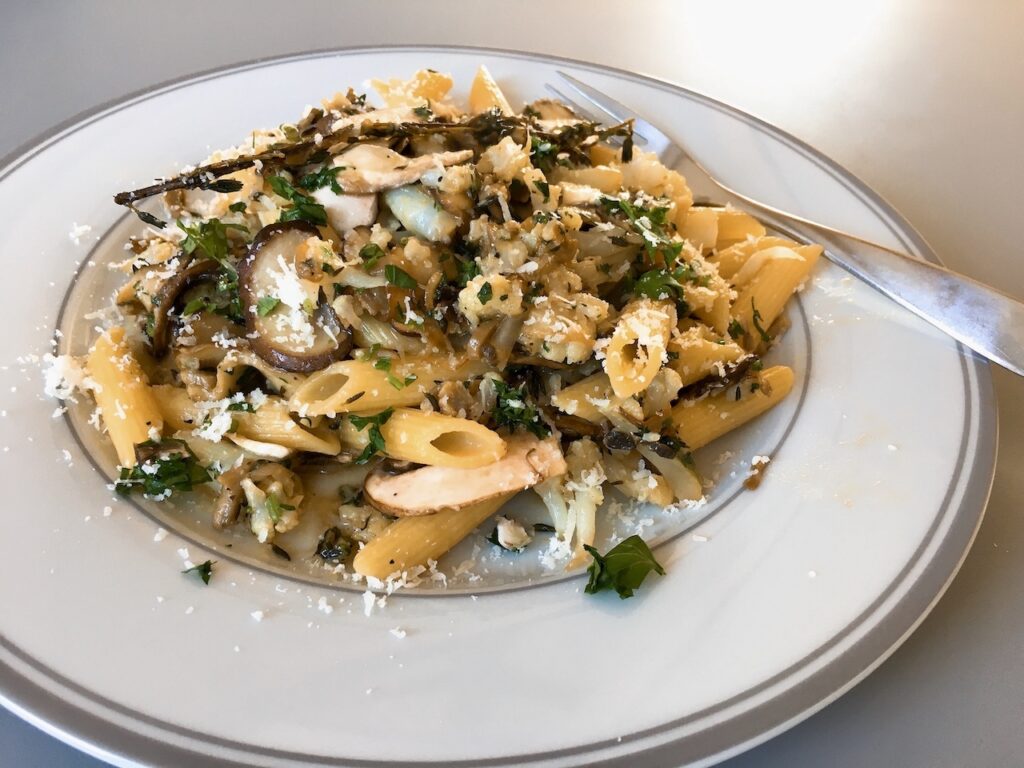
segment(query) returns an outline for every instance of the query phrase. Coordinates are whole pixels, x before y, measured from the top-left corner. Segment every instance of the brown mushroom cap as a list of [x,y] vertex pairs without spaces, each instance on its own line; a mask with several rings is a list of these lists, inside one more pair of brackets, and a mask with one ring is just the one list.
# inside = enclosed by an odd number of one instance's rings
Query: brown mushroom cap
[[364,498],[383,513],[397,516],[411,516],[432,514],[444,509],[460,509],[497,496],[529,488],[549,478],[566,473],[566,464],[557,442],[551,438],[543,440],[528,434],[517,434],[507,439],[507,452],[503,458],[487,466],[471,469],[426,466],[397,475],[378,470],[371,472],[364,481]]
[[159,358],[166,354],[170,343],[171,321],[169,315],[187,289],[204,280],[213,280],[219,267],[217,261],[205,260],[190,265],[167,280],[161,290],[154,311],[154,320],[152,336],[152,347],[154,355]]
[[272,366],[287,371],[305,373],[313,372],[347,356],[352,346],[351,332],[340,324],[333,310],[322,294],[314,318],[315,335],[313,345],[305,351],[296,350],[293,343],[282,337],[270,321],[273,311],[263,318],[256,311],[259,298],[273,294],[270,273],[276,267],[279,255],[289,261],[295,251],[307,238],[320,235],[315,226],[303,221],[290,221],[271,224],[261,229],[250,246],[248,254],[238,267],[240,296],[246,321],[247,335],[256,354]]

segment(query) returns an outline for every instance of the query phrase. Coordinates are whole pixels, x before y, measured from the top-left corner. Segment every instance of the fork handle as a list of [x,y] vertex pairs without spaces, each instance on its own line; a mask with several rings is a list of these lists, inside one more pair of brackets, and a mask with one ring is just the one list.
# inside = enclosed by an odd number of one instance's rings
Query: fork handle
[[811,241],[823,244],[829,259],[979,354],[1024,377],[1024,303],[981,283],[947,269],[827,226],[792,215],[745,197],[730,190],[733,203],[779,229],[792,231]]

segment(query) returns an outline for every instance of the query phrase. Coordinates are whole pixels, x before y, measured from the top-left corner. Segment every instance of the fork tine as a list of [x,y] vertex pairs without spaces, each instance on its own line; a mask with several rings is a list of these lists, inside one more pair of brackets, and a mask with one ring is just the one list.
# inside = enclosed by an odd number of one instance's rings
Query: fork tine
[[630,119],[634,120],[635,131],[649,140],[652,144],[656,143],[666,147],[672,143],[671,139],[650,123],[621,103],[592,87],[558,69],[557,74],[565,80],[569,86],[596,107],[605,112],[618,122]]
[[556,99],[570,107],[582,117],[595,122],[601,122],[602,118],[599,117],[587,107],[579,102],[571,99],[561,91],[549,83],[544,86]]
[[[582,117],[598,123],[602,123],[606,122],[606,118],[598,115],[589,108],[591,107],[585,106],[578,101],[572,99],[567,96],[561,91],[549,83],[544,87],[560,101],[570,107]],[[648,143],[646,137],[641,134],[638,130],[634,129],[633,135],[635,143],[642,146]],[[605,111],[603,112],[617,122],[617,118],[609,112]]]

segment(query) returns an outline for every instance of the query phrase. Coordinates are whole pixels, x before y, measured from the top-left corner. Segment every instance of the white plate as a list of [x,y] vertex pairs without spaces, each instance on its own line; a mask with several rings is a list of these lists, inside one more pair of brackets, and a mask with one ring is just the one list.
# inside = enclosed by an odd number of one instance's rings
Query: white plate
[[[682,88],[638,75],[529,54],[470,49],[402,48],[321,52],[243,65],[160,86],[82,116],[5,160],[0,168],[1,252],[12,270],[0,291],[9,327],[0,339],[0,468],[7,512],[0,542],[0,698],[6,706],[62,739],[117,764],[216,765],[704,765],[762,741],[812,713],[866,675],[916,627],[955,574],[981,519],[994,465],[994,408],[988,369],[947,338],[831,265],[822,265],[790,314],[794,324],[777,356],[797,368],[798,390],[785,405],[732,439],[733,458],[716,468],[720,445],[697,457],[706,473],[723,475],[707,506],[687,516],[653,520],[667,577],[651,580],[634,600],[583,596],[581,578],[544,580],[532,554],[511,569],[498,565],[447,595],[399,593],[366,618],[360,594],[223,545],[184,511],[169,515],[112,498],[102,473],[111,463],[75,418],[51,418],[56,404],[42,398],[38,366],[24,359],[47,351],[64,300],[70,318],[99,282],[96,264],[119,256],[116,241],[130,225],[109,197],[264,126],[295,118],[306,103],[374,76],[404,76],[423,66],[451,72],[464,90],[480,61],[488,65],[516,101],[538,97],[560,67],[619,98],[686,142],[727,182],[771,202],[934,260],[931,250],[900,216],[851,175],[794,138],[748,115]],[[770,452],[776,457],[759,491],[739,492],[739,481],[752,455]],[[183,546],[193,560],[219,560],[209,588],[180,574]],[[67,236],[74,222],[93,227],[78,246]],[[78,263],[88,258],[78,292],[69,292]],[[155,542],[158,524],[173,532]]]

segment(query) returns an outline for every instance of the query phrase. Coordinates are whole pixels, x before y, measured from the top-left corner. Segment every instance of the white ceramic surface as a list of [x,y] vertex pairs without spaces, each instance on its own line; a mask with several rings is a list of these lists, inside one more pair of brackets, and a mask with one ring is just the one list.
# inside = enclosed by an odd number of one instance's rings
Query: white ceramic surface
[[[110,494],[51,403],[41,399],[37,367],[16,358],[45,351],[76,261],[91,252],[89,239],[76,246],[67,236],[73,222],[89,224],[101,236],[120,219],[108,195],[235,140],[253,126],[277,124],[326,93],[373,76],[403,75],[425,65],[452,72],[464,87],[477,63],[485,60],[515,99],[539,96],[555,65],[538,57],[486,52],[408,49],[320,54],[228,70],[165,87],[99,112],[47,140],[0,171],[0,206],[18,212],[20,226],[0,233],[0,252],[22,254],[21,281],[1,288],[10,317],[39,317],[0,338],[2,408],[0,470],[11,505],[29,510],[1,540],[0,693],[6,704],[97,753],[123,762],[234,761],[249,764],[360,764],[367,761],[588,764],[604,759],[634,765],[708,761],[776,731],[808,714],[872,669],[918,623],[954,573],[980,519],[993,463],[993,417],[987,370],[963,356],[955,344],[826,264],[805,291],[780,356],[797,367],[802,390],[781,410],[735,439],[736,466],[782,441],[762,489],[729,499],[736,482],[726,474],[697,530],[657,549],[670,573],[629,602],[582,596],[580,579],[498,593],[441,597],[396,596],[367,619],[358,594],[302,584],[231,562],[222,551],[216,579],[205,589],[179,575],[183,545],[193,560],[209,556],[176,534],[154,543],[155,521]],[[677,132],[727,181],[773,202],[927,256],[927,248],[895,214],[848,175],[773,129],[704,98],[634,76],[557,62]],[[29,205],[55,177],[46,207]],[[700,458],[709,472],[721,447]]]

